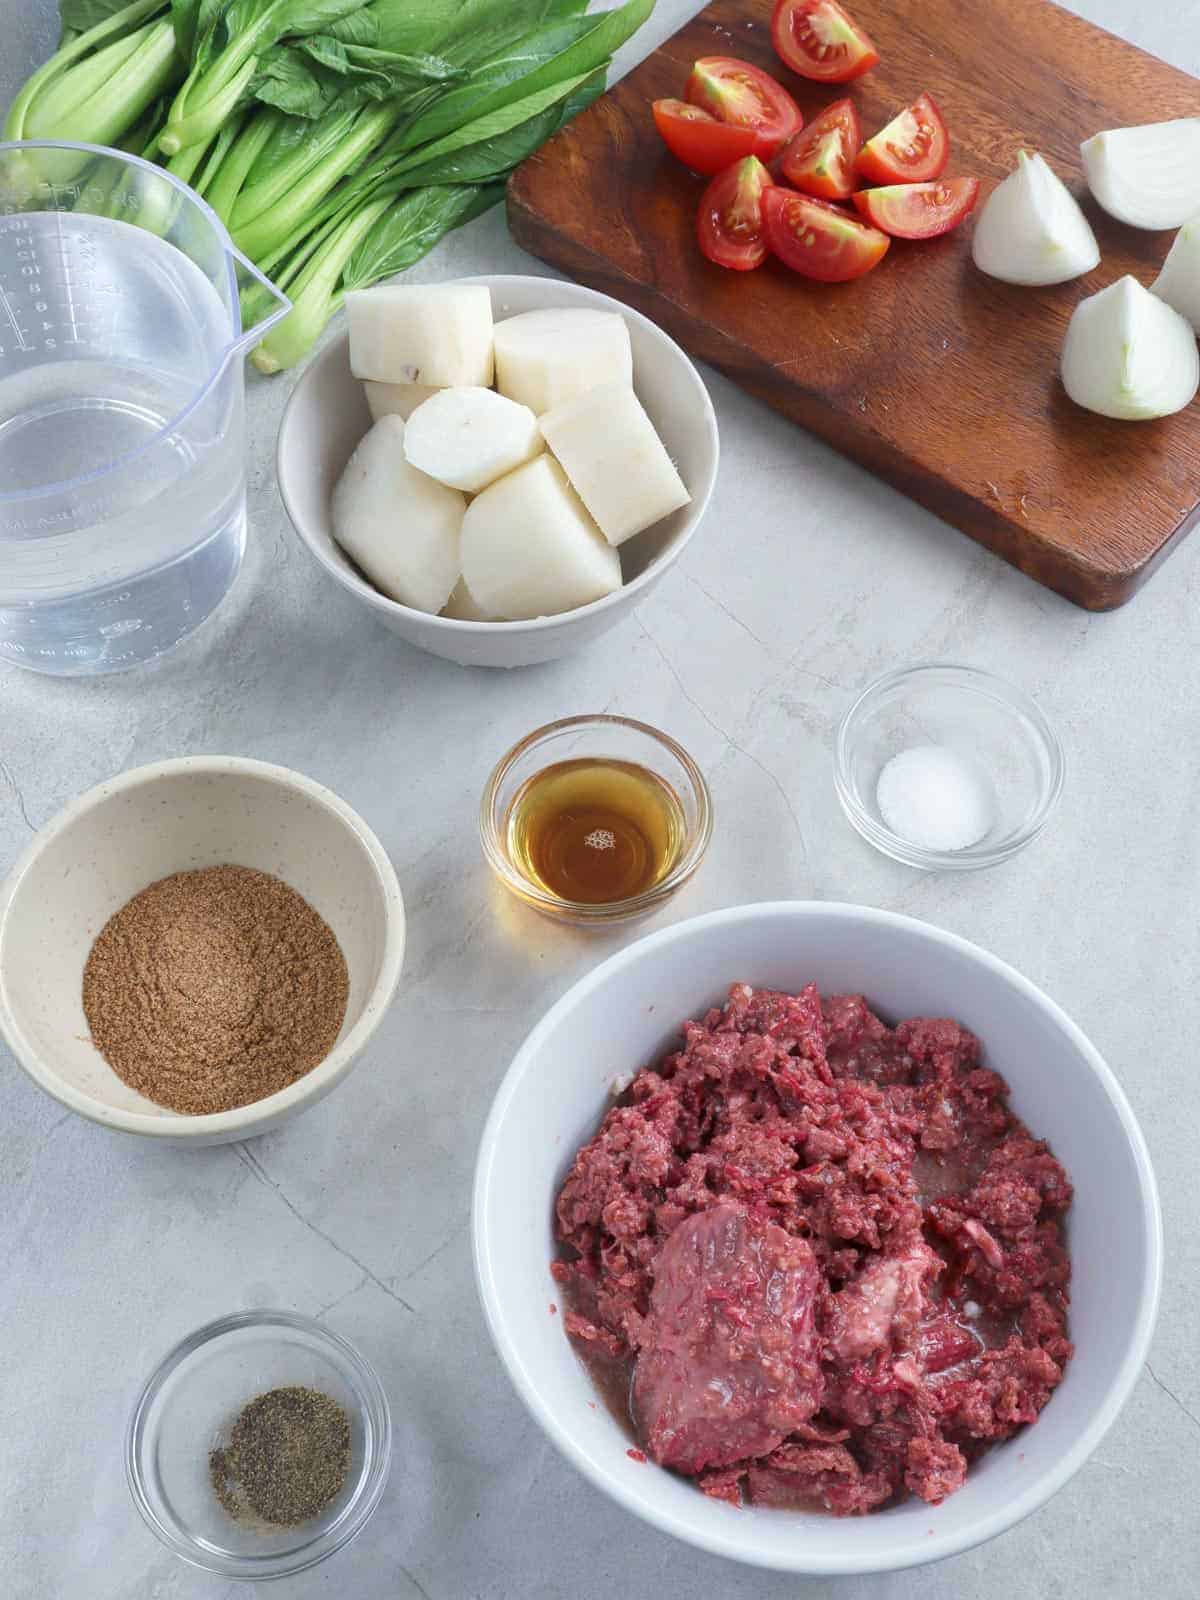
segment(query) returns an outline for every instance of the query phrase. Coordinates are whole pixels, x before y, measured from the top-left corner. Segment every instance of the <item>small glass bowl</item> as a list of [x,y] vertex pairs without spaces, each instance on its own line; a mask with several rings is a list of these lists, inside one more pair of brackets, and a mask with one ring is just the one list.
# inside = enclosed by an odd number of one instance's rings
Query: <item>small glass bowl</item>
[[[1037,705],[1024,692],[989,672],[954,664],[924,664],[891,672],[870,685],[849,709],[838,728],[835,745],[835,781],[839,800],[852,826],[874,847],[897,861],[926,870],[970,870],[998,864],[1019,852],[1043,829],[1059,799],[1064,779],[1064,755],[1058,738]],[[974,845],[952,851],[928,849],[893,832],[882,818],[875,794],[881,770],[893,757],[912,746],[929,744],[944,746],[970,761],[989,782],[995,802],[994,820],[987,834]]]
[[[379,1504],[388,1476],[391,1447],[391,1420],[386,1396],[376,1372],[350,1343],[309,1318],[283,1311],[257,1310],[223,1317],[197,1330],[171,1350],[147,1381],[128,1423],[125,1452],[127,1481],[140,1514],[162,1543],[190,1564],[230,1579],[266,1580],[300,1572],[324,1560],[359,1534]],[[351,1461],[343,1491],[321,1515],[298,1527],[273,1529],[234,1522],[217,1502],[209,1476],[209,1452],[222,1441],[244,1404],[263,1392],[288,1384],[310,1387],[331,1396],[346,1411],[351,1427]]]
[[[667,735],[642,722],[606,713],[561,719],[529,733],[502,758],[490,776],[481,800],[480,833],[484,856],[503,885],[524,902],[554,919],[582,927],[603,927],[641,918],[657,910],[693,875],[706,852],[712,833],[712,800],[704,776],[685,750]],[[508,841],[509,812],[515,798],[529,779],[554,763],[582,758],[623,760],[647,768],[674,791],[684,816],[684,835],[675,865],[658,881],[639,895],[613,902],[589,903],[561,898],[530,877],[513,860]]]

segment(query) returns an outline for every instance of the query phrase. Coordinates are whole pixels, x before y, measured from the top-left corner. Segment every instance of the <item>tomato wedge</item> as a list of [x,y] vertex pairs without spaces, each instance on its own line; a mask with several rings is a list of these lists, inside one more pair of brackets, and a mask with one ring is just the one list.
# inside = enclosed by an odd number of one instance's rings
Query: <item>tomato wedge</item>
[[725,57],[708,57],[696,61],[685,88],[685,100],[707,111],[722,123],[755,132],[757,143],[752,153],[764,161],[772,159],[780,149],[803,125],[803,117],[794,100],[778,82],[760,69],[742,60]]
[[702,108],[677,99],[663,99],[653,102],[653,116],[659,133],[673,154],[694,172],[712,177],[739,160],[754,153],[759,137],[752,129],[721,122]]
[[825,82],[847,82],[864,74],[879,62],[879,53],[872,41],[836,0],[776,0],[771,27],[774,48],[783,62],[802,77]]
[[840,282],[858,278],[876,266],[891,245],[887,235],[867,225],[836,205],[777,187],[767,190],[762,199],[767,246],[786,266],[808,277],[827,282]]
[[932,181],[942,174],[948,160],[949,138],[945,123],[936,104],[928,94],[923,93],[912,105],[900,113],[864,145],[857,158],[858,171],[875,184],[887,185]]
[[763,225],[762,202],[772,185],[768,169],[756,157],[750,156],[736,163],[713,179],[701,199],[697,219],[697,236],[702,253],[716,264],[739,271],[751,270],[762,264],[768,254]]
[[831,200],[843,200],[850,197],[856,182],[855,161],[862,139],[860,119],[852,101],[847,98],[833,103],[789,142],[782,154],[779,170],[782,177],[794,187],[808,194]]
[[893,237],[924,239],[940,236],[957,227],[974,208],[978,197],[979,180],[973,177],[959,177],[922,183],[873,188],[857,192],[852,197],[856,208],[872,225]]

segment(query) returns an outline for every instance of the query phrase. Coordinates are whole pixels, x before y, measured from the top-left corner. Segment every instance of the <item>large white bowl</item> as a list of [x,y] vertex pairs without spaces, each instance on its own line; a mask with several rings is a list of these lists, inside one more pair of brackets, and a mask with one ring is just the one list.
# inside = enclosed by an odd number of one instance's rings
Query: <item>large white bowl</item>
[[[999,1534],[1043,1504],[1083,1464],[1117,1416],[1143,1366],[1157,1312],[1162,1252],[1160,1209],[1145,1143],[1117,1081],[1091,1044],[1058,1007],[1012,968],[958,937],[903,916],[849,905],[780,902],[716,912],[654,933],[608,960],[568,991],[525,1040],[499,1090],[480,1144],[472,1223],[478,1286],[495,1344],[521,1397],[559,1450],[600,1488],[647,1522],[705,1550],[763,1567],[822,1576],[896,1570],[953,1555]],[[951,1014],[982,1037],[986,1060],[1009,1080],[1014,1108],[1061,1158],[1076,1188],[1068,1229],[1073,1261],[1071,1332],[1078,1353],[1037,1424],[987,1453],[971,1470],[964,1488],[935,1509],[916,1499],[869,1517],[844,1520],[766,1508],[737,1509],[704,1497],[690,1482],[627,1456],[631,1440],[602,1404],[593,1410],[594,1388],[548,1305],[560,1297],[551,1273],[553,1199],[578,1146],[593,1133],[608,1103],[613,1078],[653,1061],[672,1044],[681,1020],[700,1016],[738,980],[793,991],[814,980],[823,992],[862,992],[886,1018]]]
[[[323,1098],[345,1077],[385,1013],[399,983],[405,940],[403,901],[395,873],[379,841],[359,816],[331,791],[291,769],[235,757],[209,756],[175,759],[133,769],[84,793],[41,830],[0,886],[0,1032],[30,1077],[65,1106],[105,1126],[182,1146],[224,1143],[261,1134]],[[82,1004],[82,974],[92,943],[109,917],[139,891],[172,872],[228,863],[278,875],[311,904],[336,935],[347,963],[350,986],[344,1023],[332,1051],[317,1067],[278,1093],[226,1112],[186,1116],[157,1105],[123,1083],[92,1044]]]
[[330,515],[331,493],[351,453],[372,424],[362,385],[350,372],[347,335],[330,343],[302,374],[283,414],[277,448],[277,474],[281,497],[296,532],[324,571],[406,641],[434,654],[466,665],[510,668],[553,660],[588,644],[619,622],[649,593],[682,552],[705,513],[716,479],[719,452],[716,421],[708,393],[695,367],[678,345],[643,315],[598,292],[570,282],[534,276],[496,275],[460,280],[489,286],[496,320],[532,310],[568,307],[610,310],[623,316],[630,331],[635,387],[692,496],[690,504],[621,546],[625,584],[612,595],[561,615],[514,622],[490,623],[467,622],[423,613],[389,599],[367,582],[334,541]]

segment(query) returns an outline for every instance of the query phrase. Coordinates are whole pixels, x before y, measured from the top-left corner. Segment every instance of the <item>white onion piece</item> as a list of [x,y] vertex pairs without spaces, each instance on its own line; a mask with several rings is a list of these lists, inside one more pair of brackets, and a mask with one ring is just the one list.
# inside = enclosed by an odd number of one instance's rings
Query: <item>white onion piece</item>
[[1151,290],[1190,322],[1194,330],[1200,333],[1200,216],[1184,224],[1177,234],[1158,277],[1151,286]]
[[1080,145],[1089,186],[1098,203],[1114,218],[1136,227],[1153,231],[1180,226],[1200,209],[1200,118],[1185,118],[1100,132]]
[[1101,258],[1095,237],[1077,201],[1040,155],[1019,152],[1017,169],[991,192],[976,221],[973,238],[973,259],[980,270],[1002,281],[1027,286],[1047,285],[1067,281],[1095,268]]
[[1062,379],[1069,397],[1082,407],[1108,417],[1127,420],[1143,420],[1169,415],[1190,404],[1200,386],[1200,354],[1191,327],[1178,313],[1128,275],[1079,303],[1068,327],[1062,355]]

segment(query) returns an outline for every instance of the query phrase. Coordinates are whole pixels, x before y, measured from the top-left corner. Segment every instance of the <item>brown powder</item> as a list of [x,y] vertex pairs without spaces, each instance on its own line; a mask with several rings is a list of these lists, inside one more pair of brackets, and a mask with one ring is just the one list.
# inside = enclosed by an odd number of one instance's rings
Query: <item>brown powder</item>
[[317,1066],[332,1049],[344,1017],[349,988],[346,961],[330,928],[302,897],[275,876],[240,866],[226,865],[172,874],[143,889],[109,920],[93,944],[83,975],[83,1005],[95,1045],[125,1083],[157,1103],[179,1112],[197,1114],[224,1111],[258,1100],[288,1086]]

